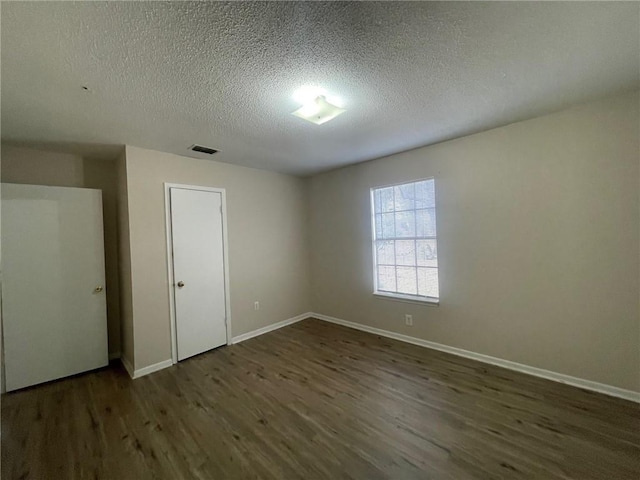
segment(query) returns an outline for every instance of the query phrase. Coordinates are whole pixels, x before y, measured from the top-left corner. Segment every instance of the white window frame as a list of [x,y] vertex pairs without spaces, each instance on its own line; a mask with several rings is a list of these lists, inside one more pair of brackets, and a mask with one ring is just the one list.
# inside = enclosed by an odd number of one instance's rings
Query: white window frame
[[[372,234],[371,238],[373,266],[373,284],[374,286],[373,295],[380,298],[413,303],[425,304],[435,306],[440,305],[440,298],[438,297],[416,295],[385,291],[378,290],[378,268],[376,239],[376,222],[375,218],[376,214],[375,205],[375,191],[386,188],[416,183],[429,180],[433,180],[435,189],[435,177],[428,177],[391,184],[370,187],[371,229]],[[425,237],[424,239],[434,238],[438,242],[437,231],[435,236]],[[438,288],[440,277],[440,269],[438,264]],[[436,224],[437,222],[437,208],[436,210]],[[406,239],[411,241],[411,238]]]

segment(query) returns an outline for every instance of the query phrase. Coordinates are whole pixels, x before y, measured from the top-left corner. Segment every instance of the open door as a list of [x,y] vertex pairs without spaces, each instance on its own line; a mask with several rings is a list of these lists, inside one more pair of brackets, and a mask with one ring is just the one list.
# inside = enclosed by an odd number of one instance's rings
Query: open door
[[26,185],[2,184],[1,192],[3,281],[2,298],[6,389],[10,391],[105,366],[108,362],[102,210],[102,195],[100,190]]

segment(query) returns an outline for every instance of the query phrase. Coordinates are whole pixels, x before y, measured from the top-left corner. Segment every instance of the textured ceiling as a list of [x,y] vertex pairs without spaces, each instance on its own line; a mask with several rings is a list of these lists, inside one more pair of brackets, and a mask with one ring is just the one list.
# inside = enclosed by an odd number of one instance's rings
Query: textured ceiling
[[[2,2],[1,46],[2,86],[2,138],[11,142],[127,144],[185,155],[189,146],[197,142],[220,150],[215,160],[303,175],[449,139],[557,110],[575,103],[638,87],[640,66],[640,3],[506,2],[270,2],[169,2]],[[305,84],[316,84],[343,98],[348,112],[319,127],[290,115],[299,105],[292,100],[293,91]]]

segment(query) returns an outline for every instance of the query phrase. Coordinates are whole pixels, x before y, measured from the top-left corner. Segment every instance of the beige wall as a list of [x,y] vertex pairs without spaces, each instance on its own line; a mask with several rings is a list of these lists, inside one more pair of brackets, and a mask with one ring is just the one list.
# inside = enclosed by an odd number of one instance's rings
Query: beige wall
[[109,331],[109,351],[112,356],[121,354],[120,290],[119,281],[118,256],[117,194],[117,186],[116,171],[114,161],[83,159],[83,167],[84,187],[102,190],[103,205],[105,263],[107,311]]
[[[639,95],[635,92],[572,108],[559,113],[303,179],[258,170],[131,147],[114,163],[86,160],[79,156],[3,145],[1,175],[5,182],[101,188],[104,196],[110,352],[120,351],[136,370],[171,358],[163,182],[221,187],[227,190],[231,295],[232,334],[236,336],[311,310],[340,318],[614,386],[640,391],[640,194]],[[369,188],[431,176],[436,178],[439,246],[441,306],[433,307],[373,297]],[[414,314],[414,327],[404,326],[404,313]],[[262,306],[258,312],[252,308],[256,299]]]
[[103,207],[105,246],[105,264],[107,307],[109,342],[109,351],[112,355],[120,353],[120,318],[117,249],[116,179],[114,165],[111,161],[84,159],[78,155],[33,149],[2,143],[0,177],[2,182],[11,183],[92,188],[101,189],[103,193]]
[[9,183],[73,187],[84,187],[84,165],[83,158],[77,155],[26,148],[3,143],[1,149],[2,161],[0,174],[2,182]]
[[[294,177],[206,160],[195,159],[126,146],[126,171],[128,187],[128,206],[131,248],[131,269],[135,349],[134,368],[139,369],[171,358],[168,278],[165,227],[164,182],[226,188],[227,201],[232,335],[236,336],[309,311],[309,271],[306,187],[306,181]],[[254,311],[254,301],[260,301],[260,310]]]
[[128,205],[128,188],[126,162],[126,151],[123,151],[116,161],[117,205],[118,265],[120,293],[120,315],[121,325],[122,359],[128,366],[133,367],[135,360],[133,313],[131,270],[130,235]]
[[[320,313],[488,355],[631,390],[640,390],[639,242],[639,100],[637,92],[581,106],[569,110],[463,138],[318,175],[312,179],[310,189],[312,309]],[[371,187],[434,176],[436,181],[441,303],[438,308],[373,297],[371,237],[369,191]],[[414,327],[404,326],[404,313],[414,314]]]

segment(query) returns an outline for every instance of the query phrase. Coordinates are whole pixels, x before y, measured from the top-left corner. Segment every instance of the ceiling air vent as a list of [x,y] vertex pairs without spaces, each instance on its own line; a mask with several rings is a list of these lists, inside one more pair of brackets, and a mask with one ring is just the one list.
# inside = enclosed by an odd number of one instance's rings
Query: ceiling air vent
[[213,155],[219,151],[212,148],[199,145],[192,145],[189,149],[189,150],[209,155]]

